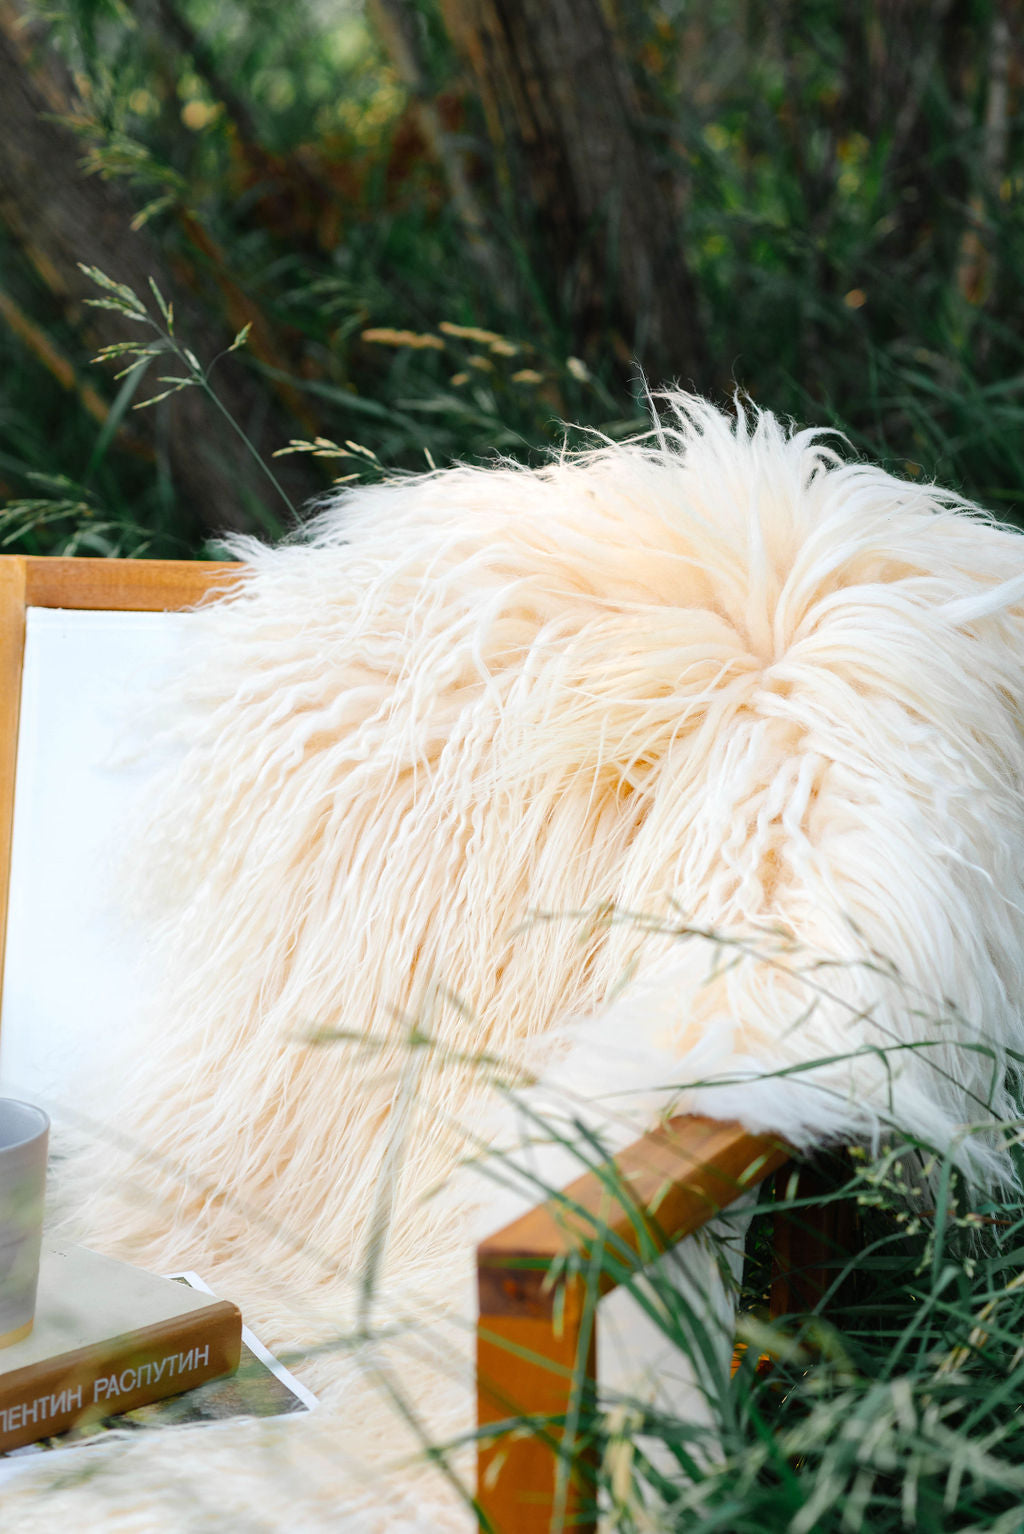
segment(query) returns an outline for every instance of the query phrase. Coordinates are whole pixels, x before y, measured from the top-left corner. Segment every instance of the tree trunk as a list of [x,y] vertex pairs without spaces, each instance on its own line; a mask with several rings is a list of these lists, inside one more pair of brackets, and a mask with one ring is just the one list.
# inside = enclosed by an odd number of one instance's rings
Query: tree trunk
[[[166,258],[147,230],[130,231],[133,209],[114,184],[81,172],[82,145],[73,131],[46,114],[72,114],[75,102],[67,94],[63,69],[45,52],[38,68],[28,57],[27,34],[14,32],[10,9],[0,10],[0,99],[4,104],[4,148],[0,160],[0,218],[90,346],[143,337],[138,328],[114,312],[86,307],[84,300],[99,294],[77,263],[94,266],[148,299],[150,276],[175,304],[179,334],[208,361],[230,343],[230,334],[211,334],[210,316],[169,275]],[[185,518],[206,532],[255,529],[272,517],[287,521],[287,510],[244,445],[197,388],[189,388],[132,418],[133,428],[147,432],[167,460]],[[219,397],[230,414],[265,456],[296,434],[256,380],[230,358],[213,380]],[[300,502],[319,488],[303,464],[291,458],[280,476],[293,501]]]
[[557,297],[572,316],[578,349],[593,358],[611,326],[625,358],[635,359],[654,384],[678,379],[702,389],[710,386],[709,368],[695,285],[682,248],[680,224],[636,129],[633,93],[598,0],[441,0],[451,39],[467,58],[487,116],[489,132],[519,210],[531,209],[531,238],[537,270],[551,273]]
[[499,246],[488,236],[486,214],[467,169],[465,149],[445,127],[432,88],[417,28],[418,17],[412,0],[367,0],[367,16],[402,85],[407,89],[424,143],[441,170],[470,255],[485,281],[509,290],[515,275]]

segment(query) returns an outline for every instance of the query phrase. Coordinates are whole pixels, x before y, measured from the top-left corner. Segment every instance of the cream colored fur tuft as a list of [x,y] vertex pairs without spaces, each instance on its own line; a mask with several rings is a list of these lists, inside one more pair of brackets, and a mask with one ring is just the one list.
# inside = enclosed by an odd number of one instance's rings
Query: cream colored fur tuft
[[[425,1200],[465,1149],[460,1125],[479,1097],[481,1053],[579,1092],[658,1111],[672,1100],[798,1139],[873,1137],[889,1123],[945,1146],[979,1178],[1006,1171],[996,1143],[963,1127],[1007,1112],[1006,1048],[1024,1049],[1024,541],[949,494],[840,457],[819,435],[675,394],[656,433],[540,468],[459,469],[346,493],[287,547],[235,542],[251,571],[240,593],[199,618],[200,648],[173,707],[183,758],[162,792],[139,868],[166,962],[167,987],[124,1094],[130,1135],[173,1160],[172,1175],[137,1164],[133,1200],[117,1188],[90,1213],[93,1231],[141,1261],[215,1266],[287,1334],[274,1291],[303,1295],[358,1267],[386,1182],[389,1231],[383,1281],[430,1290],[431,1263],[461,1229],[457,1201]],[[309,1042],[309,1034],[335,1029],[365,1042]],[[410,1050],[413,1023],[437,1048]],[[313,1372],[321,1385],[339,1376],[331,1360]]]

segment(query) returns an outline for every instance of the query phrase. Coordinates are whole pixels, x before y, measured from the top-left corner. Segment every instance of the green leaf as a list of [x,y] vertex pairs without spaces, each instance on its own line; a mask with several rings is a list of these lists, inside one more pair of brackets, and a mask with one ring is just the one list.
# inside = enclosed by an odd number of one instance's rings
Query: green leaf
[[232,343],[227,349],[228,353],[235,351],[246,344],[250,332],[252,328],[252,321],[246,323],[243,327],[236,335]]
[[123,421],[134,396],[141,383],[144,369],[136,365],[119,374],[124,380],[98,435],[83,476],[88,482],[102,462]]
[[164,298],[154,278],[150,275],[148,282],[168,329],[169,334],[173,334],[173,314],[171,306]]
[[[98,268],[82,263],[78,263],[80,270],[99,287],[119,299],[126,309],[142,317],[148,318],[144,305],[136,293],[129,287],[112,279]],[[94,303],[99,301],[87,300]]]
[[144,310],[140,312],[115,299],[98,299],[88,298],[83,301],[88,306],[101,308],[114,311],[133,321],[152,324],[151,318]]
[[167,389],[143,401],[136,403],[132,408],[136,410],[143,409],[160,402],[188,386],[193,380],[185,379],[176,382],[175,386]]
[[134,361],[114,375],[115,381],[122,379],[134,373],[143,371],[153,359],[152,354],[140,354]]
[[167,209],[176,205],[181,199],[175,194],[167,193],[149,200],[131,220],[130,228],[134,231],[140,230],[157,215]]

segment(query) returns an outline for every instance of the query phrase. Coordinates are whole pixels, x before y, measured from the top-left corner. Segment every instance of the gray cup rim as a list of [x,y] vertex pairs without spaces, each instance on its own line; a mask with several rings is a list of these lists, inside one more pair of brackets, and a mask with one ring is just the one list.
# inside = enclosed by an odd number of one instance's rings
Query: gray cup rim
[[4,1143],[0,1133],[0,1154],[18,1149],[36,1140],[49,1130],[51,1121],[48,1114],[36,1105],[28,1103],[22,1100],[8,1097],[0,1097],[0,1121],[2,1121],[4,1109],[10,1105],[36,1117],[35,1127],[29,1127],[21,1138]]

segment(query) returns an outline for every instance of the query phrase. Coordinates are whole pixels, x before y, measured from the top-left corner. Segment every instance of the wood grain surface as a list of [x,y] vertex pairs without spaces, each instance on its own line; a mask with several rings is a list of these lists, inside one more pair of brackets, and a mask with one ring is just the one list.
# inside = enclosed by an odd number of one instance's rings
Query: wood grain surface
[[215,592],[227,591],[239,583],[245,566],[234,563],[181,561],[27,557],[24,561],[26,605],[75,610],[171,611],[189,608]]
[[[618,1280],[599,1250],[615,1255],[620,1273],[652,1260],[788,1161],[792,1151],[776,1136],[750,1134],[740,1124],[681,1115],[637,1140],[604,1165],[585,1174],[484,1241],[477,1249],[479,1312],[477,1339],[478,1451],[477,1496],[480,1527],[496,1534],[531,1534],[554,1527],[589,1534],[596,1528],[589,1442],[576,1433],[567,1445],[565,1422],[572,1426],[574,1406],[593,1395],[596,1381],[597,1295],[613,1288]],[[485,1431],[504,1421],[504,1433]]]

